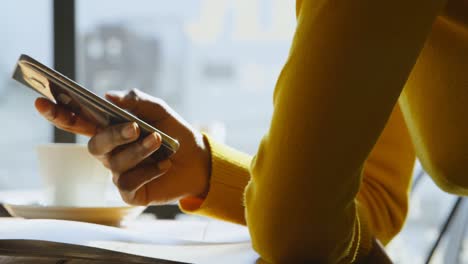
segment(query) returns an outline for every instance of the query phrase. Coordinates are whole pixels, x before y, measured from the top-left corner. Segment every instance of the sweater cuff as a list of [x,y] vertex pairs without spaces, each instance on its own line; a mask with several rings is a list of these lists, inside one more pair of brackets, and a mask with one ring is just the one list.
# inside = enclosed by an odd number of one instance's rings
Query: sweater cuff
[[354,257],[354,261],[352,262],[360,263],[366,259],[370,253],[372,249],[373,241],[373,236],[368,223],[368,217],[365,209],[357,201],[356,203],[357,213],[356,230],[355,234],[357,235],[357,239],[354,239],[355,242],[353,246],[353,252],[355,252]]
[[180,200],[179,205],[183,212],[203,215],[241,224],[245,224],[243,196],[244,190],[250,179],[249,169],[251,160],[250,156],[222,144],[218,143],[204,133],[204,138],[208,145],[211,155],[211,170],[209,191],[205,198],[188,197]]

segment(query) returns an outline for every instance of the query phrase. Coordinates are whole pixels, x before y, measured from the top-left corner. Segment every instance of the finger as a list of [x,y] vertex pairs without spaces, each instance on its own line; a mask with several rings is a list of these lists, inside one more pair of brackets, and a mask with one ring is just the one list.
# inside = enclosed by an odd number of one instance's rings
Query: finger
[[147,120],[158,121],[162,120],[166,118],[173,113],[169,113],[171,110],[169,106],[162,100],[158,98],[153,97],[147,94],[136,89],[128,91],[113,91],[106,93],[106,98],[117,105],[133,113],[143,119]]
[[88,143],[88,149],[91,154],[95,156],[100,156],[108,154],[116,148],[120,146],[134,141],[139,137],[140,131],[136,123],[132,122],[133,123],[127,123],[111,126],[101,130],[92,137]]
[[109,161],[110,169],[114,172],[121,173],[133,168],[148,157],[158,149],[160,148],[162,141],[161,136],[157,133],[152,133],[145,138],[137,142],[132,143],[121,150],[117,153],[110,156]]
[[71,132],[88,136],[91,136],[95,134],[97,130],[97,125],[66,109],[63,106],[57,105],[44,98],[37,98],[35,102],[35,106],[38,112],[44,117],[56,126],[64,130]]
[[[113,180],[115,184],[122,193],[123,195],[130,196],[129,199],[132,196],[135,196],[135,192],[147,183],[159,177],[168,171],[172,165],[171,160],[165,160],[157,164],[152,163],[139,166],[122,174],[114,174]],[[132,200],[128,199],[126,200]]]

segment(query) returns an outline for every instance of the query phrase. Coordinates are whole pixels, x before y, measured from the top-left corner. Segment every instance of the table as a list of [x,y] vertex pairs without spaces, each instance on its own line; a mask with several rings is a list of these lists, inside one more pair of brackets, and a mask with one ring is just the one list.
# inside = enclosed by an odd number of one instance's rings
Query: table
[[[256,263],[259,257],[252,248],[250,242],[241,234],[244,227],[213,221],[182,221],[170,220],[136,221],[128,224],[122,228],[109,227],[77,222],[57,220],[29,220],[13,218],[0,218],[0,246],[2,239],[31,239],[65,243],[72,245],[86,246],[92,249],[104,249],[116,251],[112,254],[127,253],[145,257],[157,258],[190,263]],[[69,260],[68,253],[87,254],[88,248],[65,247],[64,255],[44,257],[38,257],[32,258],[21,253],[6,257],[0,250],[0,263],[12,263],[13,259],[21,263],[61,263],[61,259]],[[12,249],[21,249],[31,252],[30,247],[41,246],[40,242],[29,244],[19,244]],[[155,235],[154,241],[143,238],[139,242],[139,235],[143,230],[147,230],[146,235]],[[94,263],[87,260],[72,259],[71,263]],[[141,263],[161,263],[159,262],[137,262]],[[107,263],[99,261],[95,263]]]
[[[107,263],[115,263],[124,256],[119,254],[134,254],[141,261],[136,263],[172,263],[170,262],[153,262],[155,258],[191,263],[234,263],[259,263],[259,255],[252,249],[248,232],[246,227],[214,220],[158,220],[153,217],[146,216],[130,222],[125,222],[121,228],[103,226],[93,224],[59,220],[43,220],[33,219],[29,220],[9,217],[0,217],[0,264],[7,263],[52,263],[56,264]],[[38,191],[24,190],[26,191],[0,191],[0,202],[14,196],[15,201],[27,202],[37,198]],[[98,249],[100,255],[105,250],[111,250],[110,254],[103,254],[107,257],[100,260],[95,258],[91,259],[76,258],[77,255],[90,254]],[[38,252],[55,253],[51,255],[27,256],[28,252],[40,247],[44,247]],[[7,251],[1,251],[2,241],[4,247],[9,247]],[[57,246],[62,251],[53,251]],[[32,240],[27,243],[24,239]],[[5,239],[9,239],[7,245]],[[109,260],[109,256],[115,259]]]

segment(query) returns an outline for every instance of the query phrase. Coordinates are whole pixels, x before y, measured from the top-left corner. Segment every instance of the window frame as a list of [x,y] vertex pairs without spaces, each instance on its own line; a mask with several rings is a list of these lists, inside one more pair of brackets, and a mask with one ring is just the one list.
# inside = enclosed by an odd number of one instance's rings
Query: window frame
[[[74,81],[76,78],[76,64],[75,29],[75,24],[76,20],[75,15],[75,0],[53,0],[53,54],[54,68]],[[76,135],[54,127],[53,138],[53,143],[76,143]]]

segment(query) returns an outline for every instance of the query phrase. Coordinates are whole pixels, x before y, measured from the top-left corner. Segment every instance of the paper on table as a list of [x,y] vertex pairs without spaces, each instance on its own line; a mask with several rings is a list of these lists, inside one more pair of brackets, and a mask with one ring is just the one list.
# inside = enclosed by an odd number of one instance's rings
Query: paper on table
[[144,222],[137,225],[131,223],[124,229],[88,223],[60,220],[43,220],[39,219],[23,220],[9,220],[3,219],[0,223],[0,239],[31,239],[85,245],[92,241],[116,241],[133,243],[160,244],[168,245],[175,244],[179,245],[184,244],[235,243],[249,241],[248,232],[245,227],[213,221],[205,222],[163,221],[156,220]]
[[124,229],[125,228],[144,233],[149,235],[164,236],[186,240],[203,242],[208,243],[229,243],[250,242],[250,236],[248,230],[245,226],[214,220],[195,221],[191,220],[176,221],[172,220],[150,220],[148,221],[131,221],[124,223]]
[[216,263],[231,264],[247,263],[251,264],[264,262],[259,262],[259,256],[252,248],[251,244],[247,242],[242,243],[222,244],[188,245],[158,245],[136,244],[117,242],[103,242],[93,242],[89,246],[105,249],[138,255],[153,258],[158,258],[175,261],[202,264],[212,264]]
[[255,263],[258,256],[251,247],[250,241],[246,241],[245,235],[248,235],[247,229],[241,226],[228,224],[216,221],[165,221],[157,220],[144,222],[138,225],[129,223],[125,229],[93,224],[60,220],[36,220],[0,219],[0,239],[23,239],[42,240],[88,246],[144,256],[160,258],[177,261],[183,261],[193,263]]
[[0,239],[23,239],[42,240],[55,242],[85,245],[92,241],[116,241],[136,243],[159,243],[166,244],[183,243],[187,241],[165,237],[150,237],[146,235],[117,228],[87,223],[59,220],[40,220],[32,219],[30,220],[16,220],[8,221],[2,220],[0,227]]

